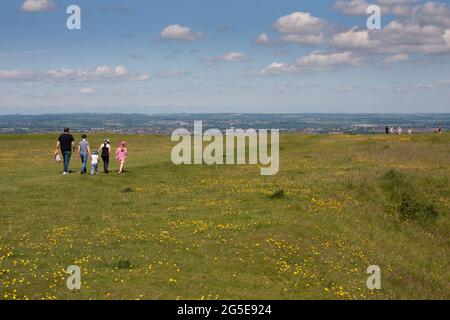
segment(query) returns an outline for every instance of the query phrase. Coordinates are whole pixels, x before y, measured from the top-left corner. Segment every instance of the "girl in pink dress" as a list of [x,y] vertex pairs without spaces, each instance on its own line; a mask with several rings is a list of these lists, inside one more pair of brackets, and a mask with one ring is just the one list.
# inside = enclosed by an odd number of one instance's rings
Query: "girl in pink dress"
[[120,142],[119,146],[116,151],[116,159],[119,161],[120,165],[119,174],[123,174],[124,170],[125,160],[126,162],[127,152],[126,143],[127,142],[123,141],[121,142]]

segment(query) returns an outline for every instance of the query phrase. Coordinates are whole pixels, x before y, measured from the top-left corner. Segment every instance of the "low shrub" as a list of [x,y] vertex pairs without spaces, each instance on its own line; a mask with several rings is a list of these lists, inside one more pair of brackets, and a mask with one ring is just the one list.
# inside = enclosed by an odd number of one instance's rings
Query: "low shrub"
[[117,265],[117,268],[120,269],[131,269],[132,266],[130,261],[128,260],[120,260]]
[[282,189],[280,190],[279,190],[273,193],[270,197],[272,199],[280,199],[284,198],[285,194],[284,190]]
[[411,177],[395,169],[391,169],[382,177],[384,190],[387,192],[401,220],[418,220],[423,222],[433,220],[438,217],[439,214],[434,204],[424,197],[418,191],[416,185]]

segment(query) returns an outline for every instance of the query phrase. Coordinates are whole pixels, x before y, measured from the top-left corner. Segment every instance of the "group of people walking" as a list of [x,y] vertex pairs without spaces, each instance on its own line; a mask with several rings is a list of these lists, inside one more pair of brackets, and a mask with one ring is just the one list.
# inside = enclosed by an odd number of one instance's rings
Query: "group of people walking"
[[[388,134],[394,134],[395,132],[395,131],[394,127],[385,126],[385,133]],[[440,123],[435,131],[440,134],[443,132],[443,129]],[[399,135],[402,135],[403,130],[401,126],[398,126],[397,130],[396,130]],[[412,129],[408,129],[407,132],[407,133],[411,135],[413,133]]]
[[[91,151],[89,143],[87,139],[87,135],[83,134],[82,139],[76,148],[75,144],[75,140],[73,136],[70,132],[69,128],[65,128],[64,133],[59,136],[56,147],[55,156],[56,161],[63,162],[63,175],[68,175],[70,171],[69,166],[72,154],[76,152],[78,157],[81,159],[81,174],[86,174],[87,172],[88,160],[91,159],[90,175],[98,174],[99,170],[99,158],[102,157],[104,173],[109,173],[110,158],[112,154],[110,140],[106,138],[98,149]],[[115,153],[116,158],[119,163],[119,174],[124,174],[124,168],[128,152],[125,141],[121,141]]]

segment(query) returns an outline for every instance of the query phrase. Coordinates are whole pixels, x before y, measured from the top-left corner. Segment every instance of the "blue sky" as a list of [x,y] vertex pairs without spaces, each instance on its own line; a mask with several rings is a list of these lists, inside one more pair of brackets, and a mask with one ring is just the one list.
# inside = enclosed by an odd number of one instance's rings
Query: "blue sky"
[[[0,114],[71,112],[138,112],[149,113],[196,112],[450,112],[450,7],[448,1],[390,0],[332,0],[310,1],[265,0],[117,1],[9,0],[0,2]],[[377,4],[382,10],[382,30],[369,30],[366,26],[367,15],[365,11],[369,4]],[[80,5],[82,29],[69,31],[66,27],[66,7],[72,4]]]

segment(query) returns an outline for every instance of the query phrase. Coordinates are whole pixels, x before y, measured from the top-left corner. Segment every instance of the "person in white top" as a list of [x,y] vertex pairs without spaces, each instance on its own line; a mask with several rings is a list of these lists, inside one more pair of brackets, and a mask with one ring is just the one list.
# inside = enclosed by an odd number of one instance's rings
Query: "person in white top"
[[91,156],[91,175],[98,174],[98,169],[99,159],[98,152],[96,151],[94,151]]

